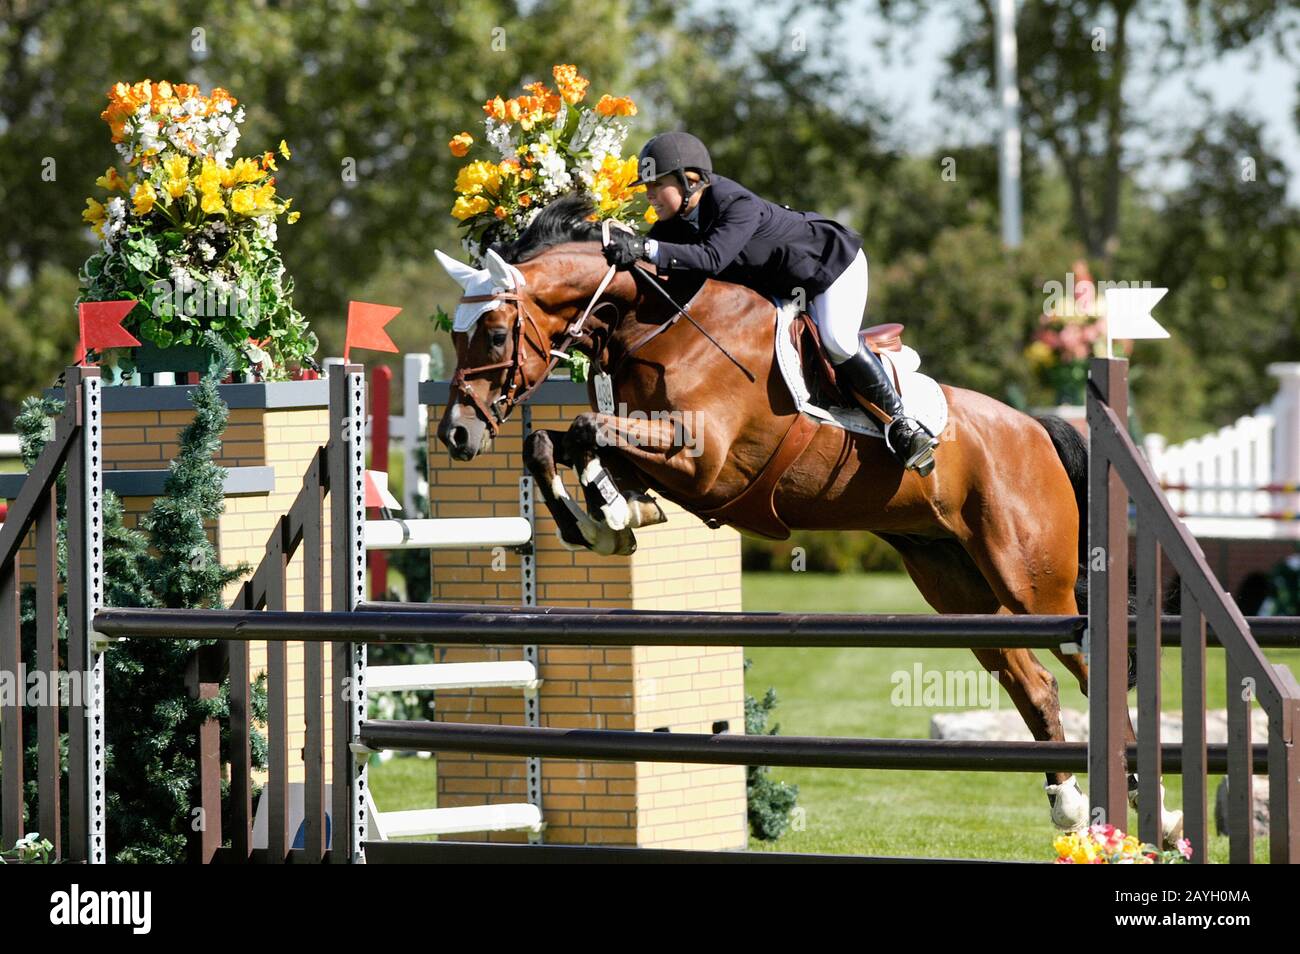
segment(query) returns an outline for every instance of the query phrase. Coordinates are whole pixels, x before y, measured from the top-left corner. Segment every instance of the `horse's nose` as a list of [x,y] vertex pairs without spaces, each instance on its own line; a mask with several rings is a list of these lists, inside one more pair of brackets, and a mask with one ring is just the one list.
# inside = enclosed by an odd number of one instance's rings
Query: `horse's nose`
[[454,452],[461,452],[465,450],[469,441],[469,429],[462,425],[455,425],[449,429],[446,441],[450,450]]

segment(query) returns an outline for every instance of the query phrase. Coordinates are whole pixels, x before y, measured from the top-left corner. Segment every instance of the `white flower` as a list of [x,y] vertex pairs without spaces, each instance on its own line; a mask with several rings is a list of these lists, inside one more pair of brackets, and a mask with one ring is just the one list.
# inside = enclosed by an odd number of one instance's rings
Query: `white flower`
[[209,261],[214,260],[217,251],[213,245],[206,241],[201,240],[196,244],[204,260]]
[[485,117],[485,137],[489,144],[498,150],[502,158],[517,157],[517,141],[507,124],[497,122],[491,117]]
[[185,294],[191,291],[196,287],[196,283],[190,271],[183,265],[177,264],[172,269],[170,275],[174,288],[182,294]]

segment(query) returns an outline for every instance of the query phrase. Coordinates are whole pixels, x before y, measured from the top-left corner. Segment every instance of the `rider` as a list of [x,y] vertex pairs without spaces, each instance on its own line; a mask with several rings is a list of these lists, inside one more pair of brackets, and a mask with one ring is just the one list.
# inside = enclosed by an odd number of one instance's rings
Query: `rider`
[[760,197],[737,182],[713,172],[709,152],[700,140],[687,132],[667,132],[648,140],[639,155],[640,176],[632,185],[644,185],[659,218],[646,236],[612,229],[605,255],[609,263],[627,268],[637,259],[647,259],[661,269],[689,269],[754,288],[777,298],[791,298],[795,289],[802,288],[823,342],[840,378],[873,416],[883,417],[886,444],[906,468],[929,473],[937,440],[905,412],[880,359],[858,339],[868,291],[868,269],[860,235],[839,223],[812,212],[797,212]]

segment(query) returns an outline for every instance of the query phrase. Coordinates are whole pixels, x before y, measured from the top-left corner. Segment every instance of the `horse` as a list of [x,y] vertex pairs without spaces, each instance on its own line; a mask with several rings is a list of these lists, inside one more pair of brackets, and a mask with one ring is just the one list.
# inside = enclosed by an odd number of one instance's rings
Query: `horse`
[[[774,358],[774,302],[749,287],[711,279],[700,284],[683,312],[660,293],[652,267],[616,270],[606,264],[589,203],[572,195],[549,204],[516,240],[487,250],[485,269],[475,269],[439,252],[439,260],[466,291],[459,306],[479,313],[469,327],[452,333],[457,368],[436,436],[454,459],[468,461],[489,447],[501,424],[545,380],[561,358],[578,350],[611,379],[606,407],[581,414],[566,431],[537,430],[526,439],[524,459],[567,546],[631,553],[635,529],[664,519],[651,491],[712,522],[779,539],[794,530],[869,530],[894,547],[925,601],[940,614],[1077,614],[1083,595],[1085,553],[1087,448],[1079,432],[1057,417],[1034,418],[980,392],[943,384],[950,413],[928,477],[901,468],[880,439],[810,421],[798,411]],[[1029,649],[974,649],[979,664],[998,677],[1035,740],[1063,741],[1057,681]],[[1048,772],[1045,784],[1052,822],[1060,830],[1078,830],[1088,823],[1088,800],[1070,772]],[[1053,650],[1087,695],[1088,667],[1083,653]],[[557,466],[577,470],[590,513],[570,500]],[[1162,811],[1166,843],[1181,834],[1181,813]],[[697,422],[690,448],[680,425]]]

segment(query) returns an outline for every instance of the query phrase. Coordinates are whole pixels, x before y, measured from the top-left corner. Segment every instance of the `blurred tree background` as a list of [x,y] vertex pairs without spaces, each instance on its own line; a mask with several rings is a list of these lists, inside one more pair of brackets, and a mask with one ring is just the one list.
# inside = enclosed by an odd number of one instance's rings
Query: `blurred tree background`
[[[1300,357],[1300,212],[1287,199],[1286,168],[1269,150],[1256,117],[1202,107],[1178,117],[1151,116],[1144,99],[1152,82],[1184,83],[1205,61],[1263,44],[1294,53],[1297,28],[1294,4],[1259,0],[1234,5],[1191,0],[1020,0],[1018,34],[1024,135],[1025,243],[1015,253],[1002,249],[998,231],[993,96],[992,2],[985,0],[858,0],[902,36],[933,10],[961,24],[941,93],[953,115],[988,116],[986,145],[953,144],[922,154],[909,147],[872,83],[871,49],[843,41],[850,4],[839,0],[777,0],[764,6],[768,30],[756,29],[750,7],[729,1],[688,5],[662,0],[416,2],[411,0],[215,3],[186,0],[0,0],[0,203],[7,226],[0,241],[0,344],[9,373],[0,380],[0,429],[8,430],[18,401],[50,382],[74,352],[76,272],[94,245],[79,215],[96,178],[116,158],[99,115],[112,82],[154,78],[224,86],[249,108],[242,141],[249,151],[272,148],[284,137],[294,152],[278,183],[303,217],[281,233],[280,246],[297,285],[296,301],[322,338],[321,356],[340,353],[347,299],[385,301],[405,309],[391,328],[402,351],[424,350],[438,340],[427,317],[459,293],[433,261],[434,247],[460,253],[450,205],[457,161],[445,145],[461,129],[479,134],[482,101],[549,77],[552,63],[575,63],[597,93],[631,94],[640,106],[630,151],[658,130],[687,128],[709,143],[718,169],[775,201],[837,217],[864,234],[872,269],[869,320],[902,320],[935,376],[1026,405],[1051,402],[1022,357],[1044,304],[1044,282],[1063,280],[1075,259],[1086,256],[1097,279],[1149,281],[1172,289],[1158,312],[1174,340],[1141,346],[1135,399],[1145,427],[1178,439],[1230,421],[1270,398],[1269,361]],[[1107,30],[1108,51],[1091,48],[1097,27]]]

